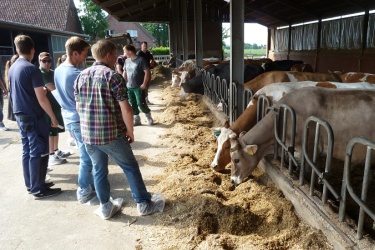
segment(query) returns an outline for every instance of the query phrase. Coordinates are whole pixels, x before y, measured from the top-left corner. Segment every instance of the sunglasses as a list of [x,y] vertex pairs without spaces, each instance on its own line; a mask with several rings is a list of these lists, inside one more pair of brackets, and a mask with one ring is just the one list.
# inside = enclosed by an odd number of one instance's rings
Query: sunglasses
[[51,63],[51,60],[40,60],[44,63]]

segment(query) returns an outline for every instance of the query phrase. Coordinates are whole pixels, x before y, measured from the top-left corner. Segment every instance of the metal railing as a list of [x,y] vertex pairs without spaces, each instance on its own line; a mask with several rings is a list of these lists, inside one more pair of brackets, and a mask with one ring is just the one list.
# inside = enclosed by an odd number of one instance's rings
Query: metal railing
[[160,62],[168,62],[170,59],[170,55],[153,55],[155,61]]
[[[296,119],[294,110],[287,105],[281,104],[279,110],[273,110],[277,112],[275,120],[275,144],[274,155],[276,160],[280,151],[280,164],[283,168],[286,155],[288,159],[288,170],[289,178],[295,179],[293,175],[295,173],[298,177],[300,186],[304,185],[305,167],[311,168],[311,177],[309,183],[309,192],[307,195],[311,197],[315,195],[315,189],[319,187],[314,183],[323,184],[321,198],[323,204],[327,204],[329,192],[333,196],[336,202],[340,202],[339,220],[344,221],[346,202],[348,193],[359,206],[357,238],[359,239],[363,238],[364,216],[365,213],[375,221],[375,213],[366,203],[369,184],[369,174],[371,153],[375,148],[375,143],[362,138],[358,139],[353,139],[348,145],[342,186],[340,191],[330,182],[329,177],[332,173],[331,172],[334,138],[332,129],[329,123],[317,117],[311,116],[305,122],[302,137],[302,156],[300,160],[294,155],[295,151],[295,147]],[[234,82],[228,84],[226,80],[222,80],[206,71],[202,69],[202,77],[204,88],[204,95],[208,97],[216,107],[220,102],[223,108],[223,112],[229,117],[230,116],[229,103],[232,102],[232,121],[236,120],[240,114],[238,114],[238,105],[244,105],[244,111],[253,96],[252,90],[244,90],[244,103],[239,104],[237,96],[238,87],[238,83]],[[361,197],[357,196],[354,191],[351,182],[350,173],[351,165],[350,167],[351,152],[354,144],[359,143],[366,145],[369,148],[366,159]],[[322,126],[325,130],[327,135],[326,154],[325,165],[322,167],[318,166],[318,148]],[[257,123],[263,118],[271,108],[272,102],[265,96],[258,96],[257,111]],[[288,125],[286,121],[288,116],[291,124],[289,133],[286,129]],[[315,129],[309,136],[309,128],[314,124]],[[229,84],[232,84],[232,96],[230,96],[229,89]],[[313,143],[308,142],[308,138],[314,138]],[[325,207],[319,206],[319,209],[324,212]],[[313,145],[311,150],[307,147]]]
[[[341,192],[342,199],[340,203],[339,212],[339,220],[343,223],[345,216],[346,205],[347,199],[347,192],[355,202],[360,208],[358,217],[357,232],[357,239],[362,239],[363,235],[364,219],[365,213],[375,222],[375,213],[371,210],[366,202],[369,189],[370,179],[370,173],[372,154],[375,149],[375,142],[360,137],[356,137],[351,140],[348,144],[346,150],[346,155],[344,167],[344,175],[342,187]],[[363,177],[362,180],[363,180],[361,194],[360,198],[355,192],[351,180],[351,158],[353,151],[353,149],[356,144],[360,144],[366,146],[367,148]],[[374,223],[373,226],[374,229]]]

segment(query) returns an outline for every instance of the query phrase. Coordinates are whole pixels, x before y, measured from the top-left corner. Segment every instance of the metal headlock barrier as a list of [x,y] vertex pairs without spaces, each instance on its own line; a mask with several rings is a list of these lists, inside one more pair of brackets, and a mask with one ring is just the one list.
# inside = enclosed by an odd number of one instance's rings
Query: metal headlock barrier
[[[345,163],[342,181],[341,193],[337,191],[333,185],[329,182],[329,178],[331,170],[334,140],[333,131],[329,123],[317,117],[312,116],[306,119],[303,132],[302,155],[300,165],[294,155],[294,136],[295,130],[294,125],[295,113],[291,107],[282,104],[280,110],[273,110],[276,112],[275,123],[275,144],[282,147],[281,154],[280,166],[284,166],[284,160],[283,156],[287,154],[289,158],[288,172],[291,178],[293,163],[299,170],[299,186],[304,185],[304,175],[306,162],[311,169],[311,178],[309,184],[309,197],[314,196],[314,192],[316,177],[318,177],[318,184],[323,184],[323,188],[321,200],[323,204],[327,203],[329,191],[336,201],[340,202],[339,213],[339,221],[344,222],[345,214],[348,193],[359,207],[359,211],[357,229],[357,240],[363,239],[364,217],[366,213],[373,221],[373,228],[375,228],[375,212],[370,208],[366,202],[370,183],[370,170],[372,162],[372,154],[375,149],[375,142],[362,138],[355,138],[350,141],[347,146]],[[351,180],[351,158],[353,150],[355,144],[360,144],[366,146],[367,150],[362,180],[363,180],[360,198],[355,192]],[[320,168],[317,164],[319,155],[318,148],[321,132],[320,132],[322,126],[326,130],[327,136],[326,158],[324,172],[320,172]],[[287,114],[290,114],[292,126],[291,131],[290,145],[285,145],[286,122]],[[315,124],[315,132],[310,136],[314,136],[313,149],[308,149],[309,141],[309,128],[311,124]],[[275,159],[277,158],[278,149],[275,145]],[[315,209],[324,210],[324,207],[320,206]]]
[[[279,150],[278,151],[278,146],[281,146],[281,150],[280,157],[281,155],[280,166],[283,167],[285,159],[285,154],[287,154],[289,161],[288,166],[288,172],[291,177],[293,170],[293,164],[298,167],[298,163],[294,155],[295,147],[295,142],[296,120],[296,115],[294,109],[287,105],[281,104],[278,110],[274,109],[275,114],[276,113],[274,122],[275,124],[274,129],[274,133],[276,142],[274,148],[274,159],[277,159]],[[289,115],[291,125],[289,134],[290,138],[287,146],[287,128],[288,126],[287,121],[288,121],[287,117]]]
[[[312,117],[307,118],[304,125],[303,137],[302,152],[300,172],[300,185],[304,185],[305,160],[311,168],[310,190],[309,195],[313,197],[314,191],[314,185],[316,182],[316,178],[318,175],[318,183],[323,185],[322,200],[323,204],[326,204],[328,197],[328,189],[334,197],[336,201],[340,201],[340,196],[333,186],[329,183],[328,178],[331,172],[332,159],[334,139],[333,131],[329,123],[315,116],[310,116]],[[319,154],[318,147],[320,140],[320,128],[324,127],[327,134],[327,139],[326,160],[324,173],[320,171],[320,167],[318,165],[318,160]],[[310,151],[307,147],[309,143],[308,142],[309,127],[311,123],[315,124],[314,142],[313,151],[313,155],[312,160],[308,152]]]
[[[238,86],[237,82],[228,83],[225,79],[221,79],[220,77],[210,73],[204,70],[200,70],[202,71],[202,77],[204,89],[204,95],[210,99],[213,104],[217,106],[221,102],[223,109],[223,111],[229,118],[230,114],[230,101],[232,105],[232,116],[231,118],[233,122],[239,117],[238,110],[239,105],[237,100]],[[243,94],[244,98],[243,97],[244,102],[241,104],[244,111],[246,108],[248,103],[253,96],[253,92],[249,89],[245,89]],[[232,84],[232,96],[230,96],[229,89]]]
[[[366,203],[369,189],[370,179],[370,173],[372,154],[375,149],[375,142],[360,137],[356,137],[351,140],[348,144],[346,150],[346,155],[344,167],[344,175],[341,193],[342,201],[341,199],[339,210],[339,221],[343,222],[345,217],[346,204],[347,200],[347,192],[355,202],[360,208],[358,217],[357,232],[357,239],[362,239],[363,235],[364,219],[365,213],[375,222],[375,213],[370,209]],[[351,182],[351,176],[350,172],[352,168],[351,167],[351,158],[353,149],[356,144],[360,144],[367,147],[364,170],[363,180],[361,194],[360,198],[355,192]],[[374,229],[374,222],[373,227]]]
[[[279,147],[281,147],[280,154],[280,166],[284,167],[285,155],[288,159],[288,170],[289,178],[293,178],[293,171],[297,174],[300,186],[304,185],[305,179],[305,167],[311,167],[311,176],[308,196],[314,196],[315,182],[323,185],[321,199],[323,204],[327,203],[329,191],[336,201],[340,202],[339,213],[339,221],[344,221],[348,193],[360,208],[358,218],[357,239],[363,239],[364,217],[366,213],[374,222],[373,228],[375,228],[375,211],[372,211],[366,203],[370,180],[369,181],[372,151],[375,151],[375,142],[362,138],[355,138],[350,141],[347,148],[341,193],[338,192],[329,181],[331,171],[334,137],[332,129],[329,123],[317,117],[311,116],[305,122],[303,130],[302,155],[300,162],[295,156],[295,148],[296,116],[293,108],[280,103],[278,111],[271,107],[272,103],[267,96],[259,95],[257,105],[257,123],[266,115],[269,110],[276,112],[275,121],[275,138],[274,159],[278,159]],[[244,102],[239,104],[237,100],[238,83],[234,82],[228,84],[226,81],[212,75],[205,70],[201,70],[204,88],[204,95],[208,97],[214,105],[222,104],[223,111],[229,118],[230,112],[230,107],[229,102],[232,102],[232,121],[236,120],[240,114],[238,114],[238,105],[243,105],[243,111],[253,96],[251,90],[244,90]],[[366,163],[363,176],[362,192],[360,197],[355,193],[352,185],[350,176],[352,151],[355,144],[362,144],[368,147],[366,158]],[[318,148],[322,126],[325,130],[327,135],[326,159],[323,173],[317,164],[319,155]],[[308,149],[309,141],[309,127],[315,126],[314,138],[313,149]],[[324,207],[316,205],[315,209],[324,214]],[[288,116],[291,123],[289,134],[287,129]],[[232,84],[232,96],[229,95],[229,84]],[[286,138],[288,134],[290,138]]]
[[257,123],[266,115],[271,108],[272,104],[272,103],[268,97],[262,94],[258,96],[257,107]]

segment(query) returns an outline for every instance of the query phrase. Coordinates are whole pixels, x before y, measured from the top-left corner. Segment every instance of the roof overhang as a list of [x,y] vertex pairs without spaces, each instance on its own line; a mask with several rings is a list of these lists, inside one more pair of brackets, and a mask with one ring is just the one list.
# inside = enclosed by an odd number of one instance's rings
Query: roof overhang
[[[245,23],[257,23],[272,28],[314,21],[332,17],[345,15],[360,12],[364,12],[375,9],[375,1],[363,0],[260,0],[244,0],[245,6]],[[162,22],[169,23],[173,15],[171,8],[171,0],[91,0],[96,4],[119,21],[130,22]],[[203,13],[202,16],[203,21],[213,21],[230,22],[230,3],[226,0],[201,0]],[[190,21],[194,20],[194,0],[187,0],[187,16]]]

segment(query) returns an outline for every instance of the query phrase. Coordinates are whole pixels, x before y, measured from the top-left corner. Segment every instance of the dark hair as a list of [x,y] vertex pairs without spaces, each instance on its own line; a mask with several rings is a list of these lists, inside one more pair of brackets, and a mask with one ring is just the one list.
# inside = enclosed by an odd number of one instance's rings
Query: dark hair
[[127,51],[133,51],[131,52],[136,53],[136,49],[135,49],[134,45],[130,44],[128,45],[126,45],[125,48]]
[[58,58],[57,62],[56,67],[58,66],[66,60],[67,56],[67,54],[63,54],[62,56]]
[[144,44],[148,45],[147,41],[143,41],[141,44],[141,45]]

